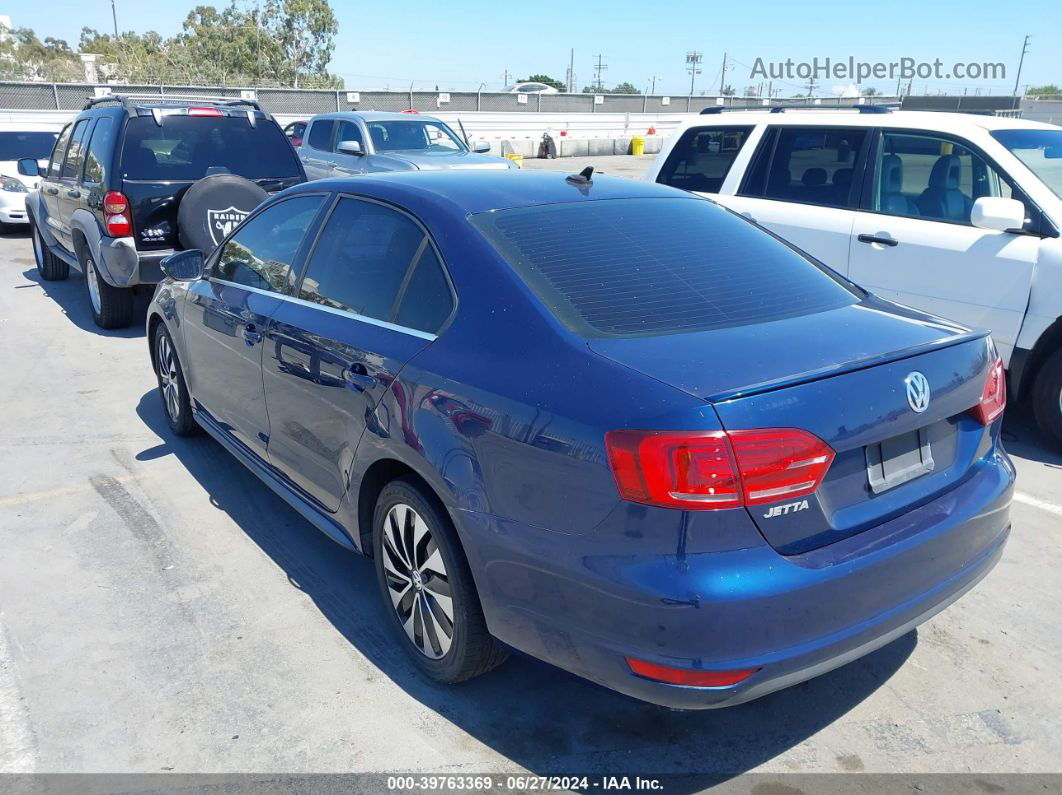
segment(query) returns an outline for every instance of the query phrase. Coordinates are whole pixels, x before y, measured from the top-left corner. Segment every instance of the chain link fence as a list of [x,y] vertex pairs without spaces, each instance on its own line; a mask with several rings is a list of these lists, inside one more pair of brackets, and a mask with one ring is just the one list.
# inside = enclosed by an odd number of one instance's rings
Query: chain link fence
[[[578,113],[687,113],[718,105],[736,108],[759,108],[768,102],[754,97],[738,97],[593,94],[534,94],[420,91],[370,91],[350,92],[343,90],[164,85],[97,85],[85,83],[36,83],[0,82],[0,109],[21,110],[80,110],[88,98],[104,92],[169,96],[255,97],[269,113],[310,115],[323,112],[352,110],[449,112]],[[774,100],[771,104],[835,107],[851,106],[866,101],[895,103],[895,98],[831,98]]]

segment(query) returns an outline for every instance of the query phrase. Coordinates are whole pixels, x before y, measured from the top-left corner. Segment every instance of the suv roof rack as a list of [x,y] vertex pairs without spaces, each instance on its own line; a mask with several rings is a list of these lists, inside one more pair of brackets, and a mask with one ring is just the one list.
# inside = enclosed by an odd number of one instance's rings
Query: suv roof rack
[[[830,106],[782,105],[766,106],[769,113],[781,113],[792,110],[803,111],[848,111],[855,110],[859,113],[873,114],[890,113],[894,110],[890,106],[877,104],[866,104],[862,105],[840,106]],[[700,115],[711,115],[726,112],[749,112],[762,111],[765,107],[740,107],[710,106],[700,110]]]
[[87,110],[97,105],[110,102],[120,103],[127,110],[143,104],[203,104],[234,107],[246,106],[258,111],[264,112],[260,104],[256,100],[228,97],[221,97],[186,95],[140,94],[127,94],[120,93],[88,98],[82,110]]

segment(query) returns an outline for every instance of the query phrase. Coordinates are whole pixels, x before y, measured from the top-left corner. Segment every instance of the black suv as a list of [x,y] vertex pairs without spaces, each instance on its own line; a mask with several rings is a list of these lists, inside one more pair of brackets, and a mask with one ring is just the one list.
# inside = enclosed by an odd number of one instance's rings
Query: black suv
[[70,266],[83,271],[94,321],[103,328],[122,328],[132,321],[134,288],[161,280],[160,259],[182,248],[214,248],[265,195],[307,180],[295,151],[276,122],[255,101],[157,96],[113,95],[91,99],[58,138],[37,192],[31,194],[27,203],[37,269],[44,280],[66,279]]

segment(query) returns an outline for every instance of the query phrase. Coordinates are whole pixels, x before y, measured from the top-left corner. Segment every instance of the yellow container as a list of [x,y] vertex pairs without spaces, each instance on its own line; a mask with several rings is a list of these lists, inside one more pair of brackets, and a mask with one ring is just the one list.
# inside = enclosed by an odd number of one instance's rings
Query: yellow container
[[518,168],[522,168],[523,155],[518,153],[511,153],[503,156],[510,160],[517,165]]
[[631,154],[635,156],[640,156],[644,155],[645,143],[645,138],[640,136],[636,136],[631,138]]

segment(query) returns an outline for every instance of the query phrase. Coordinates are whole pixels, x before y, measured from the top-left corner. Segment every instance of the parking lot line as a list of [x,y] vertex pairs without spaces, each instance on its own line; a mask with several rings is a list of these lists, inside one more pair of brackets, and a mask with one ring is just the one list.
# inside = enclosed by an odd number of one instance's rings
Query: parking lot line
[[1062,506],[1046,501],[1037,498],[1021,492],[1015,492],[1013,498],[1016,501],[1039,509],[1062,517]]

